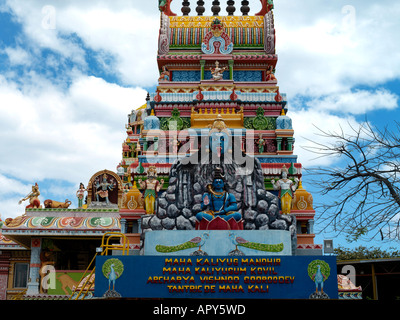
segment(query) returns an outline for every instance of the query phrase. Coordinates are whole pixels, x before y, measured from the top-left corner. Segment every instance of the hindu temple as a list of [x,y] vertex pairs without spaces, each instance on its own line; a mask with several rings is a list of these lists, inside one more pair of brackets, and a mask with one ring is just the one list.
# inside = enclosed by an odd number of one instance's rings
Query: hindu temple
[[[121,250],[133,256],[270,256],[293,256],[322,255],[322,245],[314,243],[314,219],[313,198],[302,183],[302,166],[295,152],[295,137],[286,94],[281,92],[275,72],[278,67],[276,44],[279,34],[275,29],[273,0],[261,0],[261,11],[249,16],[249,1],[228,1],[225,6],[219,1],[212,1],[211,16],[205,16],[204,1],[182,1],[181,13],[173,13],[170,0],[163,0],[159,2],[160,24],[158,41],[157,64],[160,74],[155,92],[149,92],[142,106],[135,106],[129,110],[126,123],[121,118],[121,130],[126,130],[126,139],[121,142],[121,159],[114,170],[106,169],[95,173],[87,183],[77,182],[78,208],[70,208],[71,202],[40,198],[40,185],[33,183],[32,190],[22,201],[26,207],[20,217],[4,220],[0,236],[0,299],[68,297],[79,287],[96,285],[85,272],[105,238],[118,234],[124,236],[111,242],[116,245],[110,254],[121,254]],[[46,287],[43,281],[49,269],[54,270],[54,286]],[[88,280],[82,285],[83,276]]]

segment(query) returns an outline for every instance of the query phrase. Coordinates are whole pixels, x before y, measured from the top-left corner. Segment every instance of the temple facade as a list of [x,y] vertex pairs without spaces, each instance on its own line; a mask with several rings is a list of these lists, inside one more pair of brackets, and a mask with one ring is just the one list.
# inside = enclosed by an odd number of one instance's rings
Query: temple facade
[[[261,11],[249,17],[249,1],[241,1],[240,7],[234,7],[234,1],[228,1],[225,9],[218,1],[213,1],[211,16],[204,16],[204,1],[199,1],[193,9],[187,0],[182,3],[182,15],[175,14],[170,7],[172,0],[159,1],[160,19],[157,60],[160,74],[155,92],[150,92],[141,106],[130,111],[125,126],[126,138],[122,143],[122,157],[115,170],[104,170],[93,174],[87,185],[81,184],[77,193],[79,204],[77,208],[69,208],[71,203],[40,199],[39,186],[23,199],[27,204],[24,214],[14,219],[4,219],[0,235],[0,299],[69,297],[80,282],[103,237],[109,233],[122,233],[129,241],[129,255],[146,255],[146,243],[160,241],[152,231],[165,231],[179,238],[178,231],[223,230],[253,231],[251,243],[270,241],[281,236],[263,237],[270,231],[282,232],[282,243],[289,243],[283,251],[280,244],[257,246],[259,254],[322,255],[322,245],[314,244],[314,212],[312,196],[302,184],[302,166],[294,152],[295,146],[294,130],[285,94],[281,92],[275,73],[278,60],[272,0],[261,0]],[[237,243],[233,254],[245,254],[252,247]],[[208,202],[226,195],[226,199],[219,210]],[[49,271],[54,271],[53,286],[46,286]],[[161,254],[165,248],[155,246],[154,254]],[[223,180],[224,186],[219,189],[215,180]],[[199,221],[208,214],[216,219]],[[232,205],[226,211],[228,200]]]

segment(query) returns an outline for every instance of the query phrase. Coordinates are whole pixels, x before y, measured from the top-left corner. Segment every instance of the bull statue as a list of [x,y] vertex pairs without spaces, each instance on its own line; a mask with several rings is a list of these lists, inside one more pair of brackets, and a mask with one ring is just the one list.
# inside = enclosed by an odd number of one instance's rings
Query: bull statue
[[60,202],[48,199],[44,201],[44,207],[49,209],[50,208],[64,208],[64,209],[68,208],[71,204],[72,202],[67,199],[66,198],[65,202]]

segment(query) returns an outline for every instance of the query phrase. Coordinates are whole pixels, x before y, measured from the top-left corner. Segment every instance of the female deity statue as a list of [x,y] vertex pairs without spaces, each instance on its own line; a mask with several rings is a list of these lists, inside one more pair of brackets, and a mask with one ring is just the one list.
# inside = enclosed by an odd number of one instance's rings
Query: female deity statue
[[221,68],[219,67],[219,63],[217,60],[215,63],[215,68],[210,68],[211,74],[212,74],[213,80],[217,81],[222,79],[223,77],[223,72],[229,68],[225,67]]
[[282,178],[275,182],[275,179],[270,179],[273,186],[274,190],[279,190],[279,197],[281,201],[281,206],[282,214],[290,214],[294,192],[295,192],[298,186],[299,180],[295,177],[294,182],[287,178],[288,170],[285,165],[284,165],[281,171]]
[[29,205],[26,206],[26,208],[39,208],[41,207],[39,198],[38,198],[40,194],[39,187],[37,183],[36,182],[34,186],[32,186],[32,191],[25,197],[18,202],[18,204],[20,204],[24,201],[29,200]]
[[262,136],[262,134],[259,134],[259,138],[257,142],[258,146],[258,149],[260,154],[264,152],[265,141]]
[[164,65],[162,68],[162,73],[161,71],[160,76],[158,80],[160,81],[164,80],[162,81],[170,81],[170,73],[166,67]]
[[82,208],[83,206],[84,193],[88,190],[85,189],[83,182],[82,184],[81,182],[78,190],[76,193],[76,195],[78,199],[78,208]]

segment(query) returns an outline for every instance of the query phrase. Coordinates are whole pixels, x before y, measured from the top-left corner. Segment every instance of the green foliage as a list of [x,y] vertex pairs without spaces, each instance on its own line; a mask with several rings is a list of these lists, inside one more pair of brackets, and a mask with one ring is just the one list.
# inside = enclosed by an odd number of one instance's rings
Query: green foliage
[[347,232],[350,233],[346,236],[346,240],[349,242],[353,242],[359,240],[359,238],[367,234],[368,232],[368,228],[366,227],[356,227],[358,228],[353,228],[349,231]]
[[321,273],[325,276],[324,279],[324,281],[329,277],[330,273],[330,269],[329,264],[324,261],[320,260],[313,260],[309,265],[307,270],[310,278],[313,279],[313,275],[315,275],[318,269],[318,264],[320,267]]
[[364,246],[360,246],[356,248],[352,249],[346,248],[340,246],[334,249],[334,252],[337,256],[337,260],[341,261],[342,260],[351,260],[368,259],[372,259],[391,258],[400,257],[400,251],[395,248],[389,248],[389,250],[385,250],[376,247],[372,247],[368,248]]

